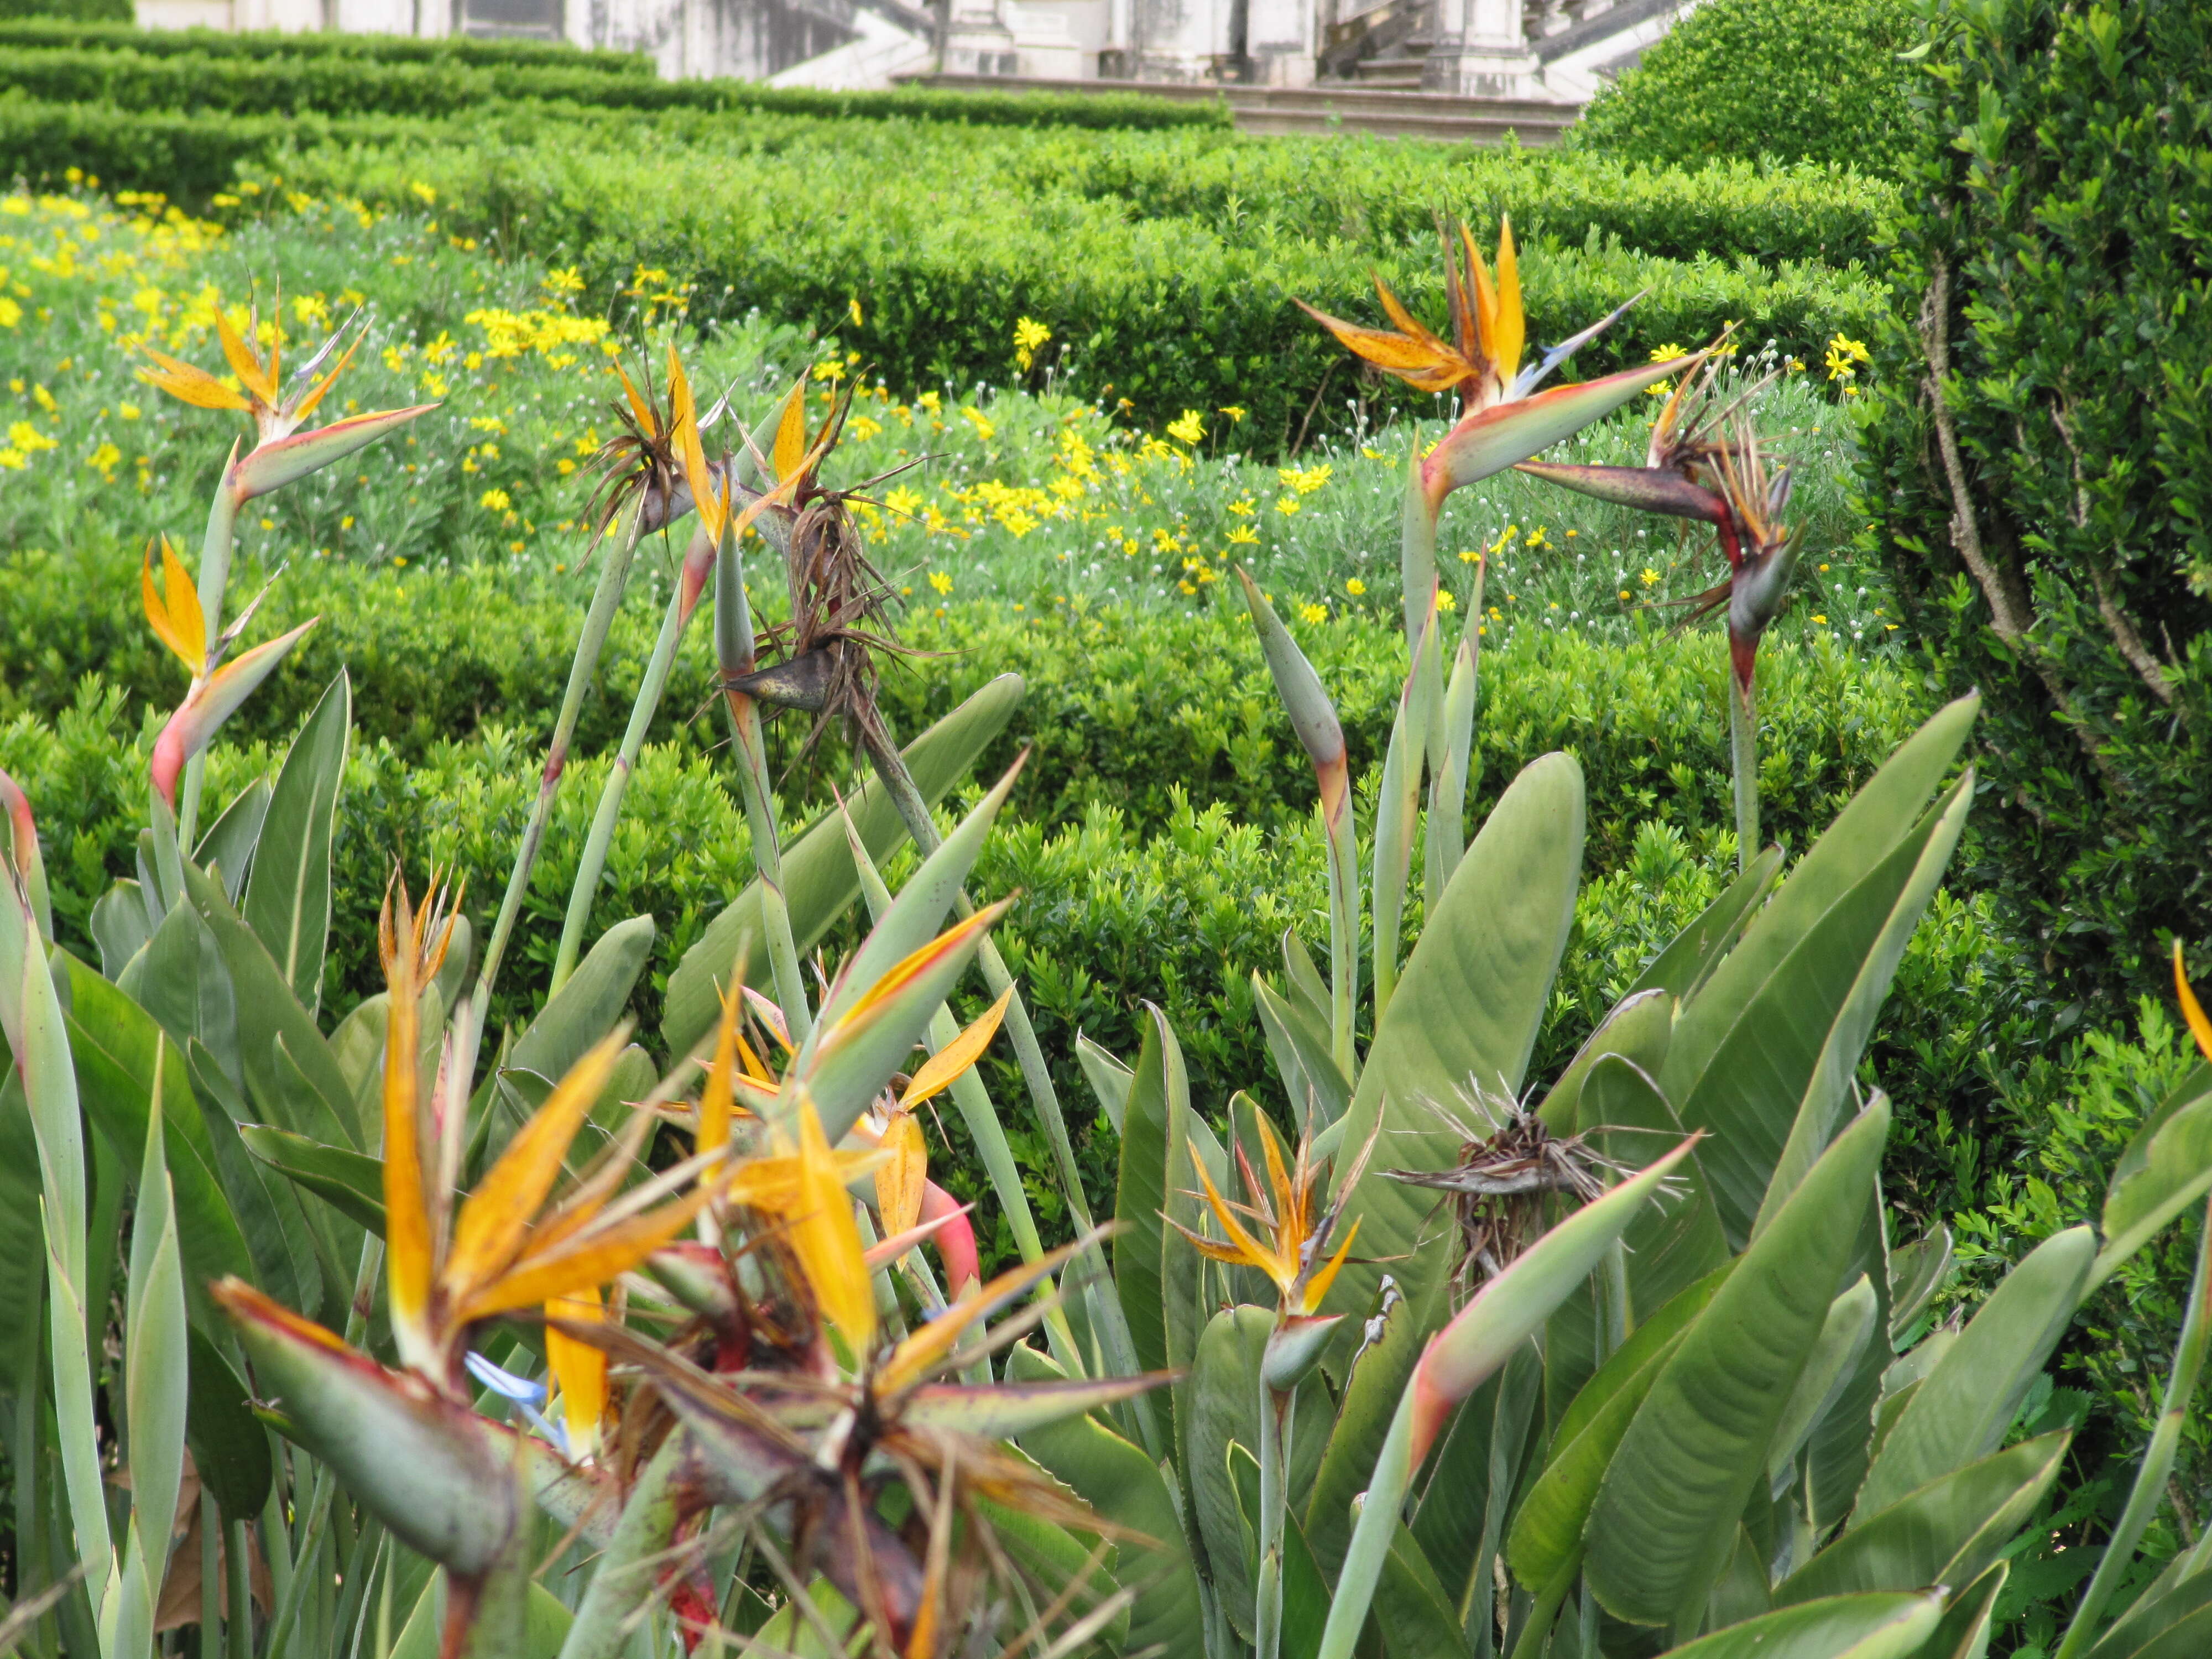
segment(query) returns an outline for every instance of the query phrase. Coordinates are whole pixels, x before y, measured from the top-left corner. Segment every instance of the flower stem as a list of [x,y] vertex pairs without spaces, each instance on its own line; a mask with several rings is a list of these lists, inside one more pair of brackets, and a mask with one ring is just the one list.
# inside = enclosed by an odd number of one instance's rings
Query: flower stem
[[1731,670],[1729,675],[1729,696],[1735,809],[1741,874],[1759,851],[1759,829],[1757,772],[1757,723],[1754,688],[1751,683],[1739,680]]
[[[197,589],[208,639],[211,641],[219,636],[234,541],[234,528],[239,501],[231,479],[239,456],[235,443],[212,498],[204,539]],[[190,856],[204,784],[204,749],[187,762],[179,799],[179,840]]]
[[1255,1659],[1278,1659],[1280,1644],[1283,1592],[1282,1576],[1287,1502],[1286,1473],[1289,1461],[1294,1390],[1272,1389],[1263,1379],[1261,1385],[1259,1565],[1255,1614]]
[[619,547],[606,558],[578,643],[542,775],[537,800],[523,836],[471,1001],[462,1078],[471,1076],[491,993],[547,829],[585,693],[595,672],[619,605],[644,523],[641,503],[633,512]]
[[672,592],[666,613],[634,702],[629,720],[602,791],[572,889],[551,977],[550,994],[557,994],[575,969],[590,910],[604,873],[612,836],[620,816],[624,795],[648,731],[665,694],[687,616],[680,581]]

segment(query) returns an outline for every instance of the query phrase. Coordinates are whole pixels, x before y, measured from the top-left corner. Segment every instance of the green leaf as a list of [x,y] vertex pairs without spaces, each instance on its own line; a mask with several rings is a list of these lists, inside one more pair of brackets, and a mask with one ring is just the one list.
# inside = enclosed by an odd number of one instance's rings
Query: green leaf
[[1431,1462],[1413,1529],[1431,1563],[1440,1563],[1449,1599],[1466,1611],[1462,1625],[1470,1630],[1490,1624],[1498,1587],[1495,1566],[1516,1498],[1523,1488],[1523,1470],[1543,1455],[1547,1436],[1539,1405],[1543,1390],[1545,1369],[1540,1351],[1533,1343],[1519,1351],[1461,1407]]
[[1991,1616],[2009,1571],[2009,1562],[1997,1562],[1966,1589],[1954,1595],[1935,1633],[1916,1654],[1915,1659],[1981,1659],[1987,1650]]
[[[2212,1648],[2212,1607],[2204,1607],[2171,1626],[2135,1650],[2130,1659],[2198,1659]],[[2097,1651],[2100,1659],[2105,1659],[2101,1649]]]
[[1869,1594],[1844,1596],[1779,1609],[1666,1651],[1665,1659],[1904,1659],[1917,1653],[1942,1621],[1946,1595],[1940,1589],[1918,1595]]
[[[712,1033],[719,1011],[716,988],[727,975],[741,939],[765,938],[759,883],[755,880],[709,924],[668,980],[662,1035],[669,1054],[688,1054]],[[860,894],[860,880],[839,816],[829,812],[781,848],[781,874],[794,943],[801,953],[811,951]],[[977,758],[1002,730],[1022,697],[1024,683],[1018,675],[1006,674],[992,681],[906,746],[902,752],[921,798],[933,805],[967,775]],[[879,863],[907,839],[905,828],[878,779],[872,777],[846,798],[846,805],[869,853]],[[769,988],[769,972],[764,951],[748,968],[749,977],[759,988]]]
[[152,937],[155,921],[148,915],[146,890],[136,879],[118,879],[94,906],[87,927],[100,953],[102,970],[111,980],[118,979],[131,961]]
[[242,1124],[238,1131],[241,1140],[254,1157],[337,1209],[343,1214],[381,1238],[385,1224],[381,1160],[348,1149],[328,1146],[273,1126]]
[[1783,858],[1779,847],[1766,847],[1711,904],[1685,928],[1642,973],[1623,1001],[1648,990],[1665,990],[1683,1004],[1692,1000],[1741,936],[1762,901],[1771,890]]
[[1645,1073],[1656,1076],[1663,1064],[1674,1020],[1674,998],[1665,991],[1651,990],[1632,994],[1612,1009],[1556,1080],[1536,1114],[1553,1133],[1565,1135],[1575,1133],[1583,1087],[1593,1066],[1607,1056],[1620,1056]]
[[1692,1322],[1704,1310],[1731,1269],[1725,1267],[1685,1290],[1641,1324],[1577,1395],[1553,1434],[1553,1450],[1542,1473],[1517,1510],[1508,1545],[1508,1560],[1516,1576],[1532,1591],[1541,1589],[1581,1552],[1583,1529],[1604,1474],[1637,1412]]
[[[1451,1251],[1422,1247],[1435,1209],[1433,1194],[1388,1178],[1384,1166],[1431,1170],[1455,1164],[1464,1135],[1436,1115],[1435,1104],[1459,1101],[1470,1089],[1492,1097],[1517,1097],[1571,921],[1582,854],[1583,799],[1580,767],[1571,757],[1557,753],[1532,763],[1509,787],[1463,858],[1407,964],[1362,1071],[1340,1144],[1350,1153],[1382,1128],[1348,1212],[1362,1218],[1359,1252],[1371,1258],[1400,1257],[1389,1269],[1417,1305],[1437,1275],[1450,1271]],[[1346,1265],[1329,1294],[1332,1310],[1355,1310],[1370,1304],[1382,1271],[1378,1266]]]
[[652,917],[640,915],[615,924],[602,933],[558,994],[552,996],[516,1042],[507,1060],[507,1068],[532,1073],[556,1084],[582,1055],[607,1036],[622,1018],[635,985],[650,960],[656,930]]
[[[187,866],[184,876],[189,899],[214,936],[235,994],[240,1057],[246,1092],[280,1126],[334,1146],[358,1146],[350,1090],[313,1021],[268,952],[211,879],[194,867]],[[289,1070],[277,1054],[280,1039],[289,1055]]]
[[[1729,1252],[1705,1175],[1701,1145],[1693,1146],[1670,1181],[1668,1196],[1639,1213],[1623,1235],[1631,1315],[1643,1320],[1729,1261]],[[1579,1092],[1577,1128],[1601,1154],[1626,1170],[1639,1170],[1680,1143],[1686,1132],[1649,1073],[1623,1055],[1604,1055],[1592,1066]]]
[[303,724],[276,778],[252,859],[242,914],[303,1006],[312,1012],[319,1008],[331,906],[331,839],[350,730],[350,679],[342,669]]
[[2007,1275],[1927,1377],[1883,1442],[1857,1497],[1854,1516],[1872,1516],[1936,1479],[1994,1451],[2014,1419],[2030,1385],[2068,1327],[2082,1295],[2094,1249],[2094,1234],[2085,1226],[2068,1230],[2045,1241]]
[[163,920],[143,950],[114,982],[167,1030],[178,1046],[197,1038],[219,1060],[236,1086],[243,1084],[237,1033],[236,999],[230,978],[212,932],[189,905],[179,905]]
[[[2203,1092],[2201,1068],[2168,1097],[2139,1129],[2119,1159],[2108,1188],[2100,1226],[2106,1242],[2094,1264],[2084,1293],[2104,1282],[2131,1255],[2185,1209],[2212,1190],[2212,1092]],[[2192,1084],[2197,1091],[2184,1096]]]
[[[1229,1484],[1227,1457],[1232,1442],[1250,1451],[1261,1445],[1261,1360],[1275,1318],[1273,1310],[1249,1305],[1224,1310],[1212,1316],[1198,1341],[1188,1385],[1190,1408],[1184,1484],[1206,1545],[1218,1595],[1234,1626],[1249,1640],[1255,1596],[1246,1553],[1241,1542],[1237,1495]],[[1311,1490],[1334,1413],[1317,1372],[1301,1385],[1294,1400],[1286,1491],[1290,1505],[1299,1506]]]
[[[1006,1555],[1043,1591],[1041,1601],[1071,1595],[1067,1612],[1054,1625],[1054,1634],[1119,1591],[1117,1552],[1109,1546],[1105,1559],[1085,1577],[1083,1573],[1092,1548],[1055,1523],[985,1502],[977,1505]],[[1083,1651],[1106,1654],[1120,1653],[1126,1643],[1131,1615],[1127,1607],[1097,1634]]]
[[1744,1255],[1656,1381],[1608,1468],[1588,1527],[1588,1582],[1606,1610],[1630,1622],[1693,1628],[1703,1614],[1707,1592],[1728,1563],[1746,1504],[1765,1478],[1770,1445],[1793,1387],[1814,1346],[1835,1293],[1839,1267],[1849,1256],[1890,1122],[1887,1103],[1877,1099],[1826,1152],[1771,1226]]
[[1316,1659],[1329,1604],[1329,1588],[1294,1513],[1285,1516],[1280,1659]]
[[1777,1431],[1768,1458],[1769,1478],[1778,1480],[1798,1454],[1813,1428],[1842,1397],[1867,1352],[1872,1334],[1881,1317],[1880,1298],[1869,1277],[1863,1273],[1832,1304],[1812,1355],[1797,1382]]
[[[144,1632],[152,1633],[154,1602],[166,1573],[186,1444],[190,1349],[183,1267],[164,1143],[162,1114],[147,1114],[137,1184],[125,1300],[124,1391],[135,1540],[145,1577]],[[167,1062],[182,1069],[181,1058],[171,1053]]]
[[1122,1133],[1126,1103],[1133,1075],[1130,1069],[1102,1047],[1079,1033],[1076,1042],[1077,1057],[1103,1112],[1117,1137]]
[[1380,1630],[1386,1652],[1395,1659],[1448,1659],[1470,1651],[1457,1614],[1436,1571],[1413,1536],[1401,1522],[1393,1541],[1374,1607],[1374,1620]]
[[[393,1643],[391,1659],[438,1659],[447,1586],[445,1574],[440,1571],[427,1583]],[[574,1618],[568,1608],[542,1584],[533,1580],[528,1586],[524,1651],[514,1659],[557,1659]]]
[[250,1392],[225,1358],[198,1330],[189,1332],[189,1397],[187,1440],[200,1480],[218,1504],[225,1520],[246,1520],[258,1516],[267,1497],[273,1474],[267,1431],[252,1412]]
[[1966,738],[1977,703],[1970,696],[1947,707],[1903,745],[1858,793],[1747,927],[1740,941],[1680,1012],[1659,1084],[1686,1126],[1715,1130],[1716,1140],[1701,1156],[1719,1212],[1732,1240],[1747,1239],[1798,1109],[1839,1016],[1858,985],[1863,965],[1881,944],[1942,813],[1922,809]]
[[1158,1010],[1147,1010],[1143,1045],[1125,1100],[1115,1217],[1121,1226],[1112,1242],[1112,1267],[1140,1366],[1148,1370],[1164,1369],[1168,1364],[1162,1274],[1169,1146],[1186,1132],[1172,1110],[1165,1078],[1165,1048],[1173,1039]]
[[195,1040],[186,1049],[188,1068],[213,1152],[214,1165],[255,1264],[254,1283],[287,1305],[313,1317],[321,1305],[324,1286],[315,1233],[291,1183],[252,1155],[240,1137],[240,1124],[251,1120],[246,1106],[205,1047]]
[[228,1346],[228,1327],[207,1300],[204,1286],[223,1274],[252,1275],[255,1265],[219,1178],[210,1131],[193,1096],[185,1052],[119,988],[67,952],[56,952],[70,1000],[67,1023],[81,1100],[88,1116],[120,1156],[147,1145],[157,1077],[166,1153],[187,1297],[194,1323]]
[[267,812],[272,791],[266,777],[256,777],[235,797],[202,837],[192,856],[201,867],[221,874],[226,895],[234,905],[239,903]]
[[1335,1577],[1351,1533],[1352,1499],[1364,1488],[1421,1349],[1448,1310],[1448,1282],[1443,1275],[1433,1279],[1425,1306],[1416,1309],[1394,1290],[1387,1307],[1371,1314],[1367,1324],[1381,1322],[1381,1332],[1364,1348],[1352,1366],[1304,1516],[1304,1534],[1326,1576]]
[[[1018,1440],[1022,1450],[1076,1492],[1102,1518],[1141,1535],[1120,1540],[1121,1582],[1142,1586],[1132,1610],[1128,1640],[1132,1651],[1160,1645],[1165,1659],[1205,1659],[1204,1624],[1198,1580],[1173,1498],[1161,1471],[1139,1448],[1091,1417],[1079,1417],[1025,1432]],[[1006,1369],[1010,1380],[1059,1381],[1065,1376],[1046,1357],[1024,1346],[1010,1351]]]
[[1954,1262],[1954,1238],[1948,1227],[1939,1224],[1932,1232],[1892,1252],[1890,1273],[1892,1306],[1888,1334],[1893,1341],[1903,1337],[1925,1306],[1948,1279]]
[[1858,1591],[1911,1589],[1930,1584],[1964,1584],[1977,1579],[2015,1538],[2057,1474],[2071,1436],[2060,1431],[2021,1443],[1929,1483],[1881,1511],[1860,1521],[1776,1588],[1778,1606]]
[[0,1376],[13,1381],[27,1375],[39,1342],[46,1270],[46,1251],[40,1204],[41,1184],[35,1137],[21,1080],[3,1043],[0,1043]]
[[1276,1072],[1303,1131],[1316,1134],[1340,1119],[1350,1103],[1352,1090],[1330,1054],[1326,1018],[1316,1023],[1304,1009],[1280,997],[1255,969],[1251,981],[1255,1005]]
[[1940,804],[1941,812],[1879,934],[1866,952],[1846,995],[1836,1010],[1763,1199],[1754,1231],[1771,1217],[1828,1142],[1838,1116],[1854,1088],[1854,1075],[1899,961],[1961,836],[1972,797],[1973,771],[1970,767]]

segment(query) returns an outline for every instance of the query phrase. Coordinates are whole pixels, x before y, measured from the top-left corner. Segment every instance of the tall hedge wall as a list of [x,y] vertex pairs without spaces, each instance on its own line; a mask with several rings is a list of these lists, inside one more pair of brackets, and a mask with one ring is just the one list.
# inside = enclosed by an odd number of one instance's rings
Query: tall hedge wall
[[2176,933],[2212,957],[2212,24],[2202,0],[1985,0],[1934,6],[1893,271],[1898,314],[1881,340],[1863,434],[1866,517],[1935,672],[1952,687],[1982,686],[1982,876],[1999,887],[2063,987],[2106,1012],[2129,989],[2157,990],[2168,939]]

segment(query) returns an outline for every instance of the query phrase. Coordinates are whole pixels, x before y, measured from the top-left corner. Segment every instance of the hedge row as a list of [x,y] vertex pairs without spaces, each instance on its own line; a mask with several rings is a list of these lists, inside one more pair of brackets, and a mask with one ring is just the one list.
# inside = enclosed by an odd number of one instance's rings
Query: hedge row
[[480,66],[510,65],[588,69],[598,73],[651,78],[657,73],[652,58],[643,52],[583,50],[568,43],[521,39],[483,39],[459,35],[432,39],[332,31],[232,33],[202,27],[179,30],[137,28],[128,22],[75,21],[54,15],[0,21],[0,49],[130,51],[156,56],[193,55],[242,58],[308,58],[400,63],[453,63]]
[[[441,223],[580,270],[592,295],[613,298],[646,266],[694,285],[689,316],[695,324],[749,313],[829,328],[896,388],[1002,380],[1017,319],[1037,319],[1054,331],[1064,386],[1157,427],[1188,410],[1243,409],[1253,452],[1279,453],[1303,433],[1336,429],[1399,412],[1438,413],[1435,401],[1359,370],[1291,301],[1294,295],[1341,315],[1374,315],[1373,273],[1426,305],[1440,284],[1433,246],[1394,248],[1187,218],[1132,219],[1119,202],[1036,191],[948,169],[921,175],[861,164],[744,167],[708,145],[664,150],[642,169],[635,149],[501,142],[488,136],[467,147],[402,141],[380,149],[321,147],[282,168],[287,186],[406,208],[424,184],[436,190]],[[1861,337],[1885,306],[1871,277],[1808,262],[1656,257],[1632,251],[1593,227],[1580,245],[1545,244],[1522,266],[1532,339],[1560,339],[1641,292],[1632,313],[1577,360],[1579,374],[1644,360],[1661,345],[1696,343],[1735,319],[1742,339],[1814,361],[1837,331]]]
[[[914,642],[953,653],[891,678],[893,717],[909,731],[987,676],[1014,668],[1030,688],[1011,729],[976,770],[987,777],[1024,744],[1035,750],[1022,786],[976,873],[979,890],[1022,895],[1003,934],[1050,1054],[1069,1060],[1076,1031],[1133,1053],[1142,1000],[1166,1009],[1193,1066],[1194,1097],[1214,1109],[1234,1087],[1273,1088],[1249,994],[1251,972],[1278,973],[1284,927],[1318,942],[1324,883],[1310,827],[1311,787],[1240,617],[1022,618],[957,611],[915,621]],[[1555,635],[1486,660],[1473,821],[1527,760],[1564,746],[1582,760],[1592,808],[1586,884],[1536,1067],[1553,1071],[1648,958],[1711,896],[1729,866],[1717,648],[1705,638],[1619,650]],[[260,693],[210,768],[210,799],[219,803],[271,758],[340,659],[350,659],[359,726],[340,827],[331,1012],[374,989],[373,914],[391,859],[448,865],[467,882],[473,919],[487,923],[535,787],[550,671],[526,680],[506,719],[457,738],[410,726],[400,743],[386,735],[394,691],[444,651],[498,653],[465,626],[483,592],[387,578],[375,613],[341,611],[335,590],[314,596],[329,615],[299,660]],[[666,975],[751,867],[726,757],[683,726],[704,669],[691,658],[635,776],[595,921],[650,912],[660,930],[635,1009],[643,1032],[656,1033]],[[88,675],[59,706],[0,720],[0,758],[36,805],[64,936],[80,942],[89,902],[131,863],[157,708]],[[1942,899],[1909,953],[1875,1063],[1911,1121],[1934,1128],[1988,1092],[1982,1069],[2013,974],[1976,908]],[[1769,809],[1782,835],[1801,848],[1921,714],[1917,687],[1831,651],[1782,649],[1768,663]],[[517,1018],[541,1000],[561,913],[605,768],[601,757],[644,647],[641,614],[629,616],[566,783],[494,1018]],[[1361,769],[1372,781],[1402,643],[1384,627],[1341,623],[1310,633],[1305,642],[1339,700]],[[546,600],[520,614],[515,667],[566,651],[576,609]],[[786,786],[793,820],[827,792],[805,775]],[[1091,1109],[1080,1074],[1063,1065],[1059,1085],[1080,1121]],[[1020,1100],[1019,1081],[1002,1066],[990,1079],[1001,1100]],[[1086,1155],[1104,1175],[1111,1146],[1085,1136]],[[956,1130],[953,1169],[975,1190]]]
[[[588,111],[696,118],[653,124],[655,153],[678,140],[727,148],[733,159],[763,156],[903,176],[949,175],[1108,202],[1140,219],[1192,218],[1252,234],[1264,228],[1370,246],[1430,242],[1439,208],[1486,227],[1510,213],[1524,236],[1582,241],[1593,228],[1644,252],[1688,258],[1702,253],[1844,264],[1873,258],[1877,222],[1897,206],[1893,187],[1837,168],[1723,163],[1693,173],[1626,166],[1583,155],[1532,153],[1376,139],[1249,139],[1228,131],[1224,108],[1112,94],[1092,100],[902,91],[890,94],[824,94],[720,81],[665,82],[533,64],[477,66],[448,58],[406,62],[324,54],[250,58],[205,52],[12,48],[0,34],[0,82],[44,104],[110,104],[140,113],[448,117],[459,109],[536,100],[562,101],[564,123]],[[945,120],[1029,126],[986,146],[941,129]],[[933,118],[869,135],[836,118],[866,114]]]
[[834,118],[897,118],[986,125],[1169,128],[1229,125],[1228,106],[1218,101],[1183,102],[1127,93],[976,95],[920,88],[874,92],[783,88],[732,79],[666,80],[588,67],[578,51],[538,59],[480,63],[447,55],[396,59],[363,54],[237,54],[217,52],[143,52],[135,47],[10,48],[0,41],[0,82],[45,102],[113,104],[125,108],[269,115],[305,112],[440,117],[472,107],[518,101],[555,101],[591,109],[726,115],[757,111]]

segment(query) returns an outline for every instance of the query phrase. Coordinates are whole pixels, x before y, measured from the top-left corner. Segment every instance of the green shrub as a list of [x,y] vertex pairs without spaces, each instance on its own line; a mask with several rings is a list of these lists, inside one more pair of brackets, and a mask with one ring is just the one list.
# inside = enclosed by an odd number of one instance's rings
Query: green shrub
[[1911,74],[1898,57],[1918,35],[1912,0],[1704,0],[1587,109],[1575,132],[1578,142],[1604,154],[1657,164],[1693,165],[1705,159],[1772,157],[1833,163],[1880,174],[1893,172],[1907,142],[1906,102]]
[[132,14],[131,0],[0,0],[0,19],[11,23],[17,19],[53,19],[72,23],[129,23]]
[[247,58],[314,57],[396,62],[450,62],[480,65],[512,64],[586,67],[604,73],[649,77],[656,73],[652,58],[643,52],[580,50],[567,43],[519,39],[482,39],[463,35],[428,38],[322,31],[306,32],[140,29],[123,21],[66,21],[59,11],[43,15],[13,17],[0,24],[0,48],[125,50],[153,55],[210,55]]
[[2212,41],[2201,7],[2138,0],[2111,7],[2002,0],[1938,12],[1895,259],[1896,318],[1879,339],[1875,394],[1863,424],[1866,514],[1933,669],[1948,684],[1984,688],[1980,880],[1994,889],[2065,995],[2089,1002],[2098,1024],[2120,1016],[2138,994],[2163,994],[2168,940],[2212,941],[2212,888],[2203,854],[2212,834],[2212,331],[2202,226],[2212,211]]

